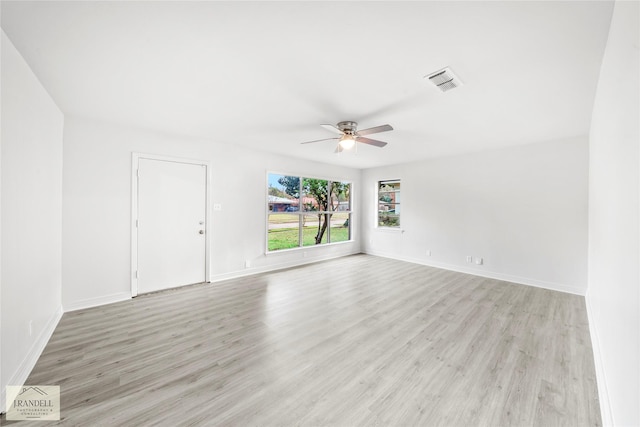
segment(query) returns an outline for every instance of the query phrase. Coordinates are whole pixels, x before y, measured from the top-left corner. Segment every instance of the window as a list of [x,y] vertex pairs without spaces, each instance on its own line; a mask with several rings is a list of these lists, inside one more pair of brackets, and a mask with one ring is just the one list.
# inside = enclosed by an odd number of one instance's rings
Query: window
[[400,180],[390,180],[386,181],[378,181],[378,226],[381,227],[400,228]]
[[268,173],[268,208],[267,247],[268,251],[275,251],[303,247],[329,244],[351,240],[351,183],[347,182]]

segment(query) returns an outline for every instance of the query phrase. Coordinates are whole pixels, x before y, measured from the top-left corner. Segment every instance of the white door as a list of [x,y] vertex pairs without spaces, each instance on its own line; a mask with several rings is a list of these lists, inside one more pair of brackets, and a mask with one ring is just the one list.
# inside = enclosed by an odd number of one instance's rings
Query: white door
[[207,173],[205,165],[139,158],[138,162],[137,275],[137,294],[206,281],[206,215]]

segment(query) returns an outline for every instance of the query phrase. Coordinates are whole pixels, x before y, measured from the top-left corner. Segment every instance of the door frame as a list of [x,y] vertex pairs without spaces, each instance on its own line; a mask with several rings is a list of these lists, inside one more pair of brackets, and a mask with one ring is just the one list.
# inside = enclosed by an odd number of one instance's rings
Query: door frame
[[210,161],[189,159],[160,155],[146,153],[132,152],[131,171],[131,269],[130,273],[131,293],[132,298],[138,296],[138,280],[137,276],[138,264],[138,236],[137,229],[139,189],[138,186],[138,174],[139,160],[143,159],[197,165],[204,166],[206,171],[205,196],[205,281],[210,283],[210,267],[211,221],[211,210],[210,206],[211,194],[211,165]]

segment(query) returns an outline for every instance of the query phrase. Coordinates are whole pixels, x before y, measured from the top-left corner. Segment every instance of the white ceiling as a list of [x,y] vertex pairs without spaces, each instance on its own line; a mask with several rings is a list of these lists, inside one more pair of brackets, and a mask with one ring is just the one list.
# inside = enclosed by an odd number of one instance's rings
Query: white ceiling
[[[587,134],[596,86],[613,6],[612,1],[458,2],[152,2],[2,2],[2,27],[64,113],[172,133],[207,138],[215,142],[242,145],[307,159],[361,168]],[[396,130],[372,136],[390,143],[383,149],[361,145],[357,153],[333,154],[334,142],[300,145],[304,141],[334,136],[318,124],[357,120],[360,129],[388,123]],[[465,85],[443,94],[422,77],[449,65]]]

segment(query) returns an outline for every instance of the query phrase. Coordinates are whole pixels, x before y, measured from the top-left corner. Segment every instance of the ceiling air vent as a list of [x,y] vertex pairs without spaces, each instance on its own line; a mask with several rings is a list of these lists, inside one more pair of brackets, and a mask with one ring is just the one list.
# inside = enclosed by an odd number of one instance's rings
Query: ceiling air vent
[[433,73],[426,76],[430,82],[440,89],[443,93],[463,85],[462,81],[453,73],[451,69],[448,67]]

